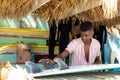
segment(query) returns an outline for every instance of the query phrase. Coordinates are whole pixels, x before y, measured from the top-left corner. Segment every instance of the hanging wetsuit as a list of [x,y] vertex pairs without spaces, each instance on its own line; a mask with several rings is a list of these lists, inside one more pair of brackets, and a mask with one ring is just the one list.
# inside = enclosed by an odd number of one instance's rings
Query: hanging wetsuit
[[103,65],[105,63],[104,50],[104,45],[106,42],[107,37],[107,33],[106,26],[102,25],[99,25],[98,32],[96,29],[95,31],[94,35],[95,33],[95,38],[100,42],[102,54],[101,53],[102,60]]
[[49,58],[52,59],[55,57],[54,54],[54,50],[56,42],[55,39],[56,33],[56,29],[57,27],[55,22],[55,20],[51,26],[50,25],[49,38],[49,43],[48,41],[49,45],[48,43],[49,47]]

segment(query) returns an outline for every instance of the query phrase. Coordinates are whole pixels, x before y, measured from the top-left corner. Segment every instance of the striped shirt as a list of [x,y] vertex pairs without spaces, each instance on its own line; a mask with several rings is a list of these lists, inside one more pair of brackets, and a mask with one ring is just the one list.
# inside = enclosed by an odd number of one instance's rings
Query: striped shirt
[[100,44],[97,40],[92,38],[92,41],[90,45],[89,54],[89,60],[87,63],[85,56],[84,48],[84,44],[81,38],[77,38],[79,39],[75,39],[71,41],[68,45],[66,49],[71,55],[72,53],[72,65],[71,63],[72,66],[85,65],[94,63],[95,60],[97,56],[99,56],[101,52],[100,51]]

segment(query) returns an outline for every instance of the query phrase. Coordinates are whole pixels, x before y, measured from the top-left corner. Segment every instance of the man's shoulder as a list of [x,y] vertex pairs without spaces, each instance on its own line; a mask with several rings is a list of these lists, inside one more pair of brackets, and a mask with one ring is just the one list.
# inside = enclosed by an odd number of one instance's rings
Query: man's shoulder
[[81,38],[79,38],[71,40],[71,44],[72,42],[73,44],[82,42]]
[[92,42],[96,44],[100,44],[98,40],[94,38],[92,38]]
[[75,38],[77,39],[73,39],[72,41],[77,42],[79,42],[83,40],[80,38]]

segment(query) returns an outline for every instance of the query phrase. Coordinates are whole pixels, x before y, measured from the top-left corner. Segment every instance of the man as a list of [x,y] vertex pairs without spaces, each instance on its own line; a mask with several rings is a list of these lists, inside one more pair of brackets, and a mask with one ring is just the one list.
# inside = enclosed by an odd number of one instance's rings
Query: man
[[[83,22],[80,26],[80,31],[81,37],[76,39],[74,39],[68,44],[66,49],[59,55],[57,57],[61,58],[59,59],[63,59],[65,58],[70,54],[72,54],[72,64],[71,64],[72,66],[85,65],[92,64],[96,64],[100,62],[100,44],[97,40],[93,38],[94,30],[91,22],[87,21],[85,22]],[[48,61],[53,64],[56,63],[52,60],[48,60]]]

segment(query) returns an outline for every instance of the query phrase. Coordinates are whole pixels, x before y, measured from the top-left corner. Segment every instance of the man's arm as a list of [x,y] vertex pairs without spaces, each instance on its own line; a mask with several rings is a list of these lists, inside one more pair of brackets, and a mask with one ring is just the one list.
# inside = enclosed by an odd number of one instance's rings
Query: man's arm
[[[57,55],[56,58],[65,59],[69,54],[70,53],[66,50],[64,50],[61,54]],[[47,59],[49,64],[50,61],[51,64],[55,64],[55,61],[51,60],[52,59]]]
[[95,60],[94,64],[100,64],[100,56],[97,56]]
[[66,58],[69,54],[70,53],[66,50],[65,49],[62,53],[55,57],[61,58],[59,59],[63,59]]

